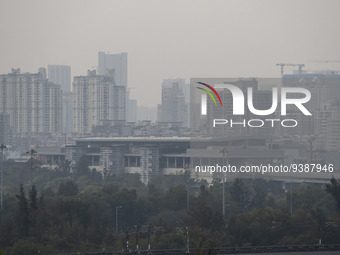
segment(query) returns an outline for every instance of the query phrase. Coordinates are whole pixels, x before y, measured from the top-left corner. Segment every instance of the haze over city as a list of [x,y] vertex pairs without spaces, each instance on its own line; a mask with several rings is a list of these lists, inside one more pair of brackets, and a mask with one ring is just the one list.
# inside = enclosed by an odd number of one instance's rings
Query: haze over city
[[167,1],[1,1],[0,6],[0,30],[1,34],[0,55],[0,73],[9,73],[12,68],[21,68],[22,72],[37,72],[39,67],[46,67],[50,64],[72,65],[72,76],[86,75],[87,69],[97,69],[98,50],[113,53],[128,52],[128,86],[134,88],[131,92],[131,98],[138,99],[138,105],[154,106],[161,101],[161,84],[163,79],[172,78],[185,78],[188,83],[190,77],[280,77],[280,69],[274,64],[282,62],[306,64],[306,69],[339,69],[340,63],[312,62],[316,60],[340,60],[340,36],[337,30],[340,20],[338,13],[340,6],[339,1]]
[[44,254],[55,255],[103,255],[266,254],[340,254],[340,53],[340,1],[334,0],[123,0],[30,0],[0,0],[0,255]]

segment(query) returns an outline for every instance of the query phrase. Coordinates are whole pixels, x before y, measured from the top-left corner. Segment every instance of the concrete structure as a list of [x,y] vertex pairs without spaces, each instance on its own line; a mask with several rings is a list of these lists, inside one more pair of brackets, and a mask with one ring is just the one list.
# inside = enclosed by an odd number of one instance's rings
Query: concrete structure
[[189,113],[189,101],[190,103],[189,94],[189,86],[185,84],[185,79],[168,79],[163,81],[162,86],[162,101],[160,109],[161,110],[161,114],[159,119],[156,120],[159,122],[181,122],[183,126],[188,127]]
[[147,184],[150,182],[153,176],[159,175],[159,148],[155,147],[141,147],[140,150],[140,178],[142,183]]
[[340,118],[332,118],[327,122],[326,137],[326,150],[333,151],[340,151]]
[[314,117],[314,122],[315,134],[318,139],[319,146],[327,150],[334,151],[340,151],[340,101],[337,97],[329,100],[324,104],[320,107],[315,110]]
[[73,124],[73,118],[72,114],[73,108],[73,100],[71,90],[71,66],[63,65],[48,65],[48,80],[53,83],[61,86],[62,94],[62,121],[63,125],[62,127],[62,131],[67,133],[72,132]]
[[[109,138],[82,138],[76,139],[76,144],[73,146],[66,146],[66,159],[71,161],[74,166],[82,155],[86,155],[91,164],[90,168],[95,168],[100,171],[105,171],[111,174],[115,174],[123,172],[132,173],[139,173],[142,182],[146,184],[150,182],[152,177],[159,174],[163,174],[163,170],[168,166],[172,166],[177,171],[183,171],[183,164],[173,165],[173,161],[164,157],[164,153],[185,153],[189,145],[189,139],[186,137],[179,137],[175,138],[167,137],[113,137]],[[183,154],[179,157],[185,157]],[[170,172],[167,169],[167,174]]]
[[128,68],[127,64],[128,60],[126,51],[118,54],[114,54],[102,52],[98,52],[98,75],[106,75],[109,70],[114,72],[115,84],[119,86],[124,86],[126,89],[126,94],[125,98],[126,102],[126,115],[125,119],[128,121],[133,122],[137,121],[136,111],[137,111],[136,104],[135,100],[131,100],[130,97],[129,90],[127,89],[128,85]]
[[88,71],[88,76],[80,76],[74,77],[73,90],[73,131],[82,134],[87,134],[91,133],[94,126],[99,126],[101,121],[108,120],[121,120],[125,121],[126,113],[126,88],[123,86],[117,86],[115,83],[114,72],[111,72],[106,75],[97,75],[95,70],[93,71]]
[[146,121],[156,122],[157,118],[157,111],[156,107],[140,106],[138,106],[137,109],[137,121],[143,121],[148,120]]
[[[173,137],[107,137],[79,138],[75,140],[75,144],[66,146],[64,153],[66,159],[71,161],[73,167],[84,154],[92,169],[95,168],[99,171],[105,171],[110,174],[117,174],[122,172],[131,173],[139,173],[142,183],[149,183],[153,176],[178,174],[190,170],[192,178],[203,178],[210,182],[219,175],[206,172],[195,172],[197,166],[212,166],[230,164],[237,167],[265,164],[275,165],[297,163],[309,163],[309,151],[307,147],[293,140],[275,141],[257,135],[255,136],[244,136],[224,138],[205,138]],[[234,172],[226,174],[228,181],[238,178],[264,178],[276,180],[290,181],[292,177],[297,182],[328,182],[332,177],[339,178],[340,158],[338,152],[317,152],[319,162],[334,163],[334,172],[292,173],[271,173],[263,174]],[[39,155],[44,156],[45,150],[39,150]],[[55,160],[61,156],[56,153]],[[52,155],[45,156],[51,159]]]
[[0,98],[2,99],[0,105],[0,112],[7,112],[10,117],[10,122],[13,134],[40,133],[60,133],[62,130],[62,117],[61,92],[60,85],[49,83],[46,77],[46,71],[44,68],[40,68],[38,73],[20,73],[20,69],[12,69],[12,73],[0,75]]
[[53,83],[61,86],[61,90],[65,92],[70,92],[71,90],[71,66],[63,65],[48,65],[48,80]]
[[11,144],[11,133],[10,122],[10,118],[9,114],[1,112],[0,113],[0,144],[8,145]]
[[73,93],[71,92],[64,92],[63,90],[62,95],[62,124],[63,122],[62,132],[67,133],[69,133],[73,131]]
[[127,117],[126,121],[129,122],[137,122],[137,115],[138,109],[137,104],[137,100],[133,99],[131,101],[131,99],[127,101]]
[[98,74],[100,75],[104,75],[106,74],[108,70],[114,70],[115,81],[116,85],[121,86],[125,86],[126,88],[128,83],[127,68],[127,53],[123,52],[119,54],[113,54],[102,52],[98,52]]
[[337,95],[340,96],[340,73],[332,71],[316,71],[318,72],[295,74],[288,74],[284,75],[282,80],[283,86],[288,87],[303,87],[308,89],[312,92],[312,97],[309,104],[311,104],[311,110],[317,106],[319,106]]

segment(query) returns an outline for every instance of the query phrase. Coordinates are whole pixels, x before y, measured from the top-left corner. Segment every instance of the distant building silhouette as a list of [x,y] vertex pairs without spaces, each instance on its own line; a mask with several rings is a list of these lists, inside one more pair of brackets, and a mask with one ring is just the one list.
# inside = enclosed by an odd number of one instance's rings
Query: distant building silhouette
[[183,126],[188,127],[189,125],[189,92],[190,92],[189,85],[186,85],[184,79],[168,79],[163,81],[162,86],[162,101],[161,106],[158,107],[158,122],[181,122]]
[[105,75],[109,70],[113,70],[114,74],[115,84],[118,86],[124,86],[126,89],[126,115],[125,119],[130,122],[136,122],[138,118],[136,114],[137,109],[137,105],[135,101],[130,99],[129,89],[127,89],[128,85],[128,78],[127,53],[125,52],[114,54],[102,52],[98,52],[98,75]]
[[334,98],[329,100],[324,104],[315,110],[315,120],[314,124],[315,128],[315,133],[317,137],[321,138],[320,140],[325,143],[321,145],[327,150],[334,151],[340,151],[340,99]]
[[156,122],[157,116],[157,111],[156,107],[140,106],[138,106],[137,111],[137,121],[143,121],[148,120],[152,122]]
[[114,69],[116,85],[121,86],[125,86],[126,88],[128,83],[127,78],[127,53],[113,54],[111,54],[103,52],[98,52],[98,75],[104,75],[106,74],[108,70],[110,70]]
[[9,114],[2,112],[0,112],[0,144],[4,144],[6,145],[11,144],[11,133],[10,122],[10,118]]
[[129,122],[137,122],[137,110],[138,112],[137,104],[137,100],[133,99],[131,101],[131,99],[126,101],[126,106],[127,116],[126,121]]
[[61,86],[62,92],[62,124],[63,122],[62,131],[65,132],[72,132],[73,126],[73,110],[72,112],[73,104],[73,100],[71,90],[71,66],[63,65],[48,65],[48,81],[52,82]]
[[116,85],[113,71],[105,75],[97,75],[95,70],[93,71],[88,71],[87,76],[80,76],[74,77],[73,88],[74,103],[73,108],[73,131],[82,134],[91,133],[93,126],[99,126],[101,121],[108,120],[125,120],[126,114],[126,87]]
[[38,73],[20,73],[20,69],[12,69],[12,73],[0,75],[0,95],[1,101],[0,108],[0,112],[5,112],[9,114],[11,127],[14,134],[41,133],[60,133],[62,130],[62,119],[61,92],[60,85],[53,84],[48,82],[45,68],[40,68]]
[[48,65],[48,80],[53,83],[61,86],[61,90],[65,92],[70,92],[71,90],[71,66],[63,65]]

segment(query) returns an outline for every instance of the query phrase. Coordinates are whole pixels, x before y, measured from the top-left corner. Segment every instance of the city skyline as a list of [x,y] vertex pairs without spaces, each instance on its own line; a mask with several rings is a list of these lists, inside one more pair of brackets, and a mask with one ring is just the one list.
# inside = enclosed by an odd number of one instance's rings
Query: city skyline
[[0,0],[0,234],[0,254],[154,254],[187,254],[272,253],[281,252],[326,254],[340,251],[340,52],[340,36],[338,32],[340,0],[142,0],[71,0]]
[[[319,60],[339,60],[340,35],[333,30],[334,24],[338,24],[340,18],[337,14],[340,4],[336,1],[220,1],[209,2],[201,1],[188,1],[184,3],[176,1],[148,1],[128,3],[121,1],[105,1],[101,2],[87,1],[62,1],[45,3],[44,1],[3,1],[0,5],[3,12],[0,16],[0,30],[2,34],[0,73],[8,73],[13,68],[19,68],[27,72],[33,72],[42,66],[46,67],[50,64],[72,65],[72,77],[86,74],[87,70],[97,69],[97,53],[101,51],[113,53],[127,52],[129,56],[128,65],[128,87],[135,87],[131,92],[131,99],[137,99],[140,106],[155,106],[160,103],[161,86],[162,80],[169,78],[173,79],[181,77],[187,81],[192,77],[280,77],[280,70],[276,63],[304,63],[307,69],[340,69],[340,63],[312,62]],[[287,73],[296,69],[287,67]],[[17,8],[18,2],[22,8]],[[77,13],[77,20],[73,17]]]

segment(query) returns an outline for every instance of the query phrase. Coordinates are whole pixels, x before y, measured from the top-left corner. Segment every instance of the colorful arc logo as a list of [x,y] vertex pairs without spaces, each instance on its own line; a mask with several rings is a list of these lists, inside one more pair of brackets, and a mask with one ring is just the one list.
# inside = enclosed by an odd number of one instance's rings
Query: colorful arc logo
[[[205,83],[201,82],[196,82],[199,84],[205,86],[211,90],[217,97],[218,98],[221,105],[222,107],[222,102],[220,97],[216,90],[211,86]],[[212,98],[215,104],[216,105],[217,105],[216,101],[213,95],[207,90],[203,88],[199,87],[196,88],[202,90],[205,92]]]

